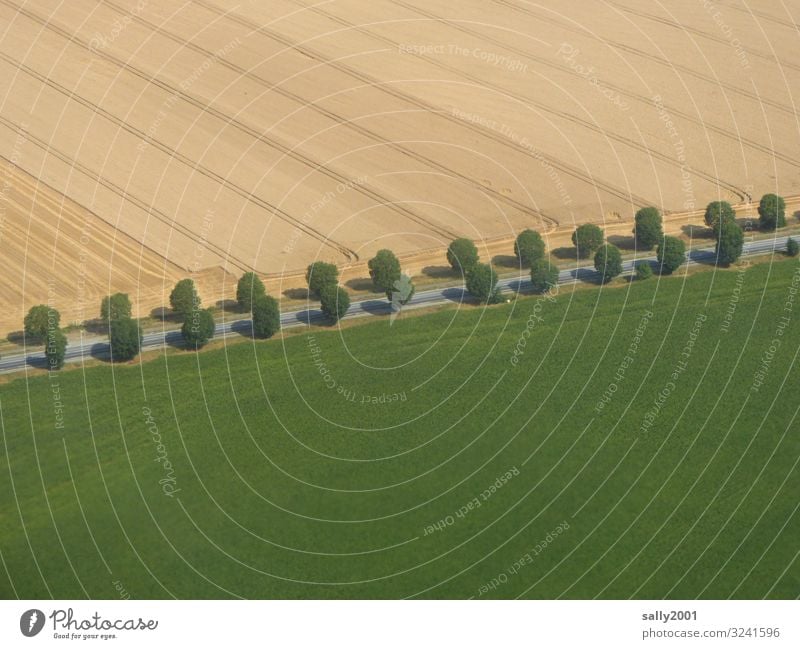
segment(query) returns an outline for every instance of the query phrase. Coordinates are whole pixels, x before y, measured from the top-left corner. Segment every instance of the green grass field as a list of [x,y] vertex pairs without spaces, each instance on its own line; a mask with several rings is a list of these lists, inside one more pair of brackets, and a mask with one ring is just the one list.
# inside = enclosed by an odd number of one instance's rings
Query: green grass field
[[458,307],[423,316],[388,319],[205,352],[171,354],[140,365],[97,367],[14,381],[0,388],[3,441],[0,477],[0,596],[28,598],[406,598],[795,598],[800,596],[800,426],[798,420],[800,325],[800,264],[783,260],[738,271],[709,272],[518,301],[486,309]]

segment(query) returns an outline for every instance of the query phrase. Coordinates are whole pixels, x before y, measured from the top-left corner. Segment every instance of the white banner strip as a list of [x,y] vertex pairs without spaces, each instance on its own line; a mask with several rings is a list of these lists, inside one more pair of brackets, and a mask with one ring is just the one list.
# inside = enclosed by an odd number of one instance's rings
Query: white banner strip
[[161,647],[279,647],[399,649],[434,647],[478,648],[516,646],[622,647],[661,646],[669,645],[708,647],[800,647],[800,604],[796,601],[700,601],[563,601],[361,601],[114,601],[82,602],[8,601],[0,603],[0,647],[90,646],[143,647],[150,649]]

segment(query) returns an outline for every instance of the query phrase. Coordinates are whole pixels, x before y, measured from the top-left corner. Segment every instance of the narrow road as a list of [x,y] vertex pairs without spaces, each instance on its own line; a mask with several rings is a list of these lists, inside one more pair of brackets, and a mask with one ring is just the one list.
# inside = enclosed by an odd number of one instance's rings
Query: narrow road
[[[464,286],[432,289],[418,292],[402,310],[406,310],[450,303],[460,303],[470,296]],[[80,342],[68,344],[65,357],[65,362],[78,362],[87,357],[110,360],[110,346],[105,338],[93,337],[83,337]],[[36,352],[7,355],[0,360],[0,374],[15,372],[28,367],[47,369],[47,363],[40,345],[36,345]],[[344,319],[391,314],[392,305],[385,299],[370,299],[352,303]],[[286,328],[322,324],[327,320],[322,312],[317,308],[281,313],[281,327]],[[144,334],[142,349],[149,350],[169,346],[182,347],[182,337],[179,329],[165,330]],[[745,242],[742,256],[755,256],[785,250],[788,237]],[[560,285],[583,281],[598,282],[598,274],[591,265],[587,265],[560,271],[559,278]],[[251,323],[250,318],[218,323],[214,334],[216,338],[237,335],[250,336]],[[687,253],[687,265],[707,264],[712,266],[715,262],[715,248],[700,248],[691,250]],[[527,275],[499,280],[498,285],[503,291],[524,292],[529,291],[530,279]],[[655,257],[637,259],[623,262],[623,275],[632,273],[636,262],[647,261],[655,268],[657,264]]]

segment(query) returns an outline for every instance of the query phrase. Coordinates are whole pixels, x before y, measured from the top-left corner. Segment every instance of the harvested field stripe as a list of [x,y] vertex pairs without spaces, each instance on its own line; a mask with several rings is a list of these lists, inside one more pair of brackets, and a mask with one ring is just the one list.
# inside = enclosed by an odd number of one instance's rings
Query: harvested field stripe
[[[46,28],[56,33],[72,43],[99,57],[104,59],[140,78],[159,87],[172,95],[178,96],[201,110],[245,131],[252,136],[261,139],[260,134],[209,106],[205,103],[190,96],[151,75],[147,75],[138,69],[107,53],[94,50],[86,43],[51,21],[10,3],[6,0],[0,0],[2,4],[18,10],[22,14]],[[268,210],[278,217],[317,239],[327,246],[335,249],[351,261],[358,261],[358,255],[355,251],[337,242],[292,216],[283,210],[235,185],[230,184],[230,188],[245,198],[259,205],[263,209]],[[191,167],[204,174],[207,170],[189,161]],[[252,266],[236,260],[242,270],[250,270]],[[142,134],[144,140],[155,143],[148,135]],[[224,253],[223,258],[231,257],[229,253]],[[101,111],[92,104],[92,110]],[[133,128],[126,125],[126,130]],[[210,248],[215,247],[209,243]],[[180,154],[174,153],[176,157]]]
[[[368,75],[357,71],[336,61],[332,61],[305,46],[294,42],[264,27],[252,22],[240,15],[228,12],[200,0],[192,0],[193,3],[203,7],[214,13],[246,27],[254,32],[261,33],[289,48],[299,52],[321,63],[325,64],[361,81],[367,86],[379,89],[392,96],[423,110],[437,115],[451,122],[478,133],[501,144],[518,150],[535,159],[530,150],[488,129],[460,120],[439,108],[387,85],[383,82]],[[559,225],[557,220],[494,189],[478,183],[475,179],[448,169],[447,173],[466,180],[481,191],[490,194],[500,201],[513,206],[522,212],[555,226]],[[566,167],[559,167],[555,161],[551,161],[545,156],[553,166],[591,184],[603,185],[594,180],[587,180],[587,176],[578,170]],[[625,200],[630,200],[630,193],[614,194]],[[419,159],[417,154],[407,153]]]
[[[583,78],[578,72],[567,66],[529,52],[486,34],[465,27],[460,23],[414,6],[400,0],[391,0],[395,4],[415,12],[432,20],[448,26],[456,30],[491,43],[542,65],[577,78]],[[759,142],[734,133],[729,130],[700,119],[670,104],[664,103],[664,107],[669,113],[733,141],[738,144],[745,144],[750,148],[761,152],[787,163],[800,166],[800,158],[793,157],[764,145]],[[614,92],[651,107],[653,103],[652,98],[633,92],[603,78],[603,85]]]
[[795,117],[796,117],[796,110],[776,101],[765,98],[761,98],[749,91],[707,75],[690,67],[673,62],[658,56],[653,55],[628,45],[604,38],[587,29],[580,29],[571,24],[558,21],[549,17],[538,14],[528,9],[516,5],[506,0],[491,0],[496,3],[513,9],[518,12],[533,16],[540,20],[554,24],[564,29],[592,39],[614,48],[636,55],[673,70],[688,74],[711,84],[748,98],[759,104],[763,103]]
[[[547,105],[527,97],[522,97],[500,87],[425,55],[415,53],[414,55],[437,67],[462,77],[476,84],[493,90],[501,95],[514,99],[524,105],[534,106],[541,111],[572,122],[579,126],[595,132],[608,139],[612,139],[681,170],[682,164],[672,156],[657,151],[623,135],[613,133],[590,121],[564,111],[554,109]],[[341,19],[315,7],[309,7],[309,9],[351,29],[387,43],[396,50],[400,44],[387,38],[374,34],[368,30]],[[692,172],[713,184],[722,185],[739,196],[740,200],[745,200],[747,193],[742,189],[713,175],[693,168]],[[616,187],[616,195],[642,206],[649,205],[649,200]],[[611,185],[586,174],[585,181],[604,188],[611,193]],[[547,156],[552,165],[560,169],[558,165],[567,166],[562,162],[554,163],[557,159]],[[300,4],[295,0],[290,0],[295,4]]]

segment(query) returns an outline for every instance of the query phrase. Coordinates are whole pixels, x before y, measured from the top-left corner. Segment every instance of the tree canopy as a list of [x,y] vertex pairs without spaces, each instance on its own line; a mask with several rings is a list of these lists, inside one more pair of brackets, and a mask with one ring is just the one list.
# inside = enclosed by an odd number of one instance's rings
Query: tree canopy
[[258,338],[269,338],[276,334],[280,329],[281,325],[280,320],[280,310],[278,301],[265,293],[256,297],[253,302],[252,309],[252,317],[253,335]]
[[174,312],[185,318],[190,315],[193,310],[199,309],[200,305],[200,299],[193,280],[186,278],[178,281],[170,294],[170,305]]
[[212,312],[207,309],[199,309],[192,312],[190,316],[186,318],[182,326],[181,331],[186,346],[191,349],[198,349],[202,347],[212,339],[215,333],[215,321]]
[[772,231],[786,226],[785,209],[785,202],[784,198],[775,194],[765,194],[761,199],[758,209],[760,226],[763,230]]
[[576,253],[578,258],[588,258],[604,243],[604,233],[602,229],[596,225],[587,223],[581,225],[576,228],[572,235],[572,241],[576,248]]
[[620,275],[623,269],[622,259],[620,251],[617,247],[611,244],[605,244],[598,249],[594,258],[594,263],[596,271],[600,274],[602,283],[605,283]]
[[375,288],[387,295],[387,299],[391,300],[395,282],[399,281],[401,277],[401,267],[400,262],[396,256],[391,250],[385,249],[380,249],[373,258],[368,261],[368,265],[369,273]]
[[264,285],[260,278],[253,272],[245,272],[238,281],[236,292],[236,300],[240,310],[244,312],[251,312],[255,299],[267,293]]
[[477,263],[469,272],[467,276],[466,285],[467,290],[475,297],[482,302],[491,302],[495,300],[497,296],[497,276],[494,270],[489,264]]
[[663,236],[662,219],[660,211],[654,207],[644,207],[637,211],[635,218],[635,226],[633,231],[636,241],[637,249],[650,250],[659,244]]
[[321,305],[321,311],[335,323],[345,315],[349,307],[350,303],[349,295],[344,289],[337,285],[327,285],[322,290],[320,295]]
[[525,267],[530,267],[533,262],[543,257],[545,253],[545,245],[543,240],[539,233],[530,229],[524,229],[517,237],[514,246],[514,252],[518,259],[520,266]]
[[122,318],[130,318],[132,315],[132,306],[128,294],[118,292],[104,297],[101,302],[100,318],[105,321],[114,320]]
[[309,288],[309,292],[313,295],[319,296],[323,287],[329,285],[337,285],[339,276],[338,269],[335,264],[321,261],[316,261],[309,265],[306,272],[306,280]]
[[453,270],[465,277],[469,271],[479,260],[479,254],[474,242],[469,239],[464,238],[460,238],[451,242],[447,251],[447,259]]
[[669,236],[665,236],[662,242],[657,249],[657,259],[659,263],[660,272],[663,274],[670,274],[676,270],[679,266],[685,262],[685,254],[686,250],[685,243],[680,238]]

